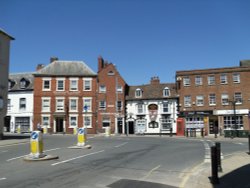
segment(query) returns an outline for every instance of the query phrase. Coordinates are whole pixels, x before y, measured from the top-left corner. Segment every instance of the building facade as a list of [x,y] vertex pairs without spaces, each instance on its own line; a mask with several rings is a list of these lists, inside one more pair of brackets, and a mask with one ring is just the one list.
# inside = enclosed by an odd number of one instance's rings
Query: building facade
[[10,44],[10,41],[15,39],[9,35],[0,28],[0,139],[3,139],[3,132],[7,110],[7,101],[8,85],[9,65]]
[[33,77],[33,73],[18,73],[16,74],[10,74],[9,76],[8,95],[8,99],[7,112],[6,121],[4,129],[7,132],[29,132],[33,130],[33,81],[34,81]]
[[144,85],[134,86],[130,86],[129,89],[128,95],[126,98],[126,126],[126,133],[131,134],[165,134],[176,133],[177,112],[177,108],[178,98],[176,94],[176,89],[174,83],[160,83],[159,77],[152,77],[150,84]]
[[118,71],[114,64],[104,61],[101,55],[98,59],[98,70],[97,93],[97,99],[98,129],[99,132],[104,132],[106,128],[111,128],[111,133],[120,134],[124,133],[125,129],[124,130],[125,120],[125,97],[127,89],[127,85],[126,83]]
[[179,98],[180,117],[182,117],[185,122],[185,129],[194,129],[199,132],[202,130],[207,134],[222,133],[226,130],[249,130],[249,119],[250,97],[250,89],[249,85],[250,81],[250,61],[241,61],[239,67],[230,67],[210,69],[183,71],[176,71],[176,82]]
[[61,61],[56,58],[51,58],[51,62],[48,66],[38,65],[37,71],[34,75],[34,130],[39,126],[48,128],[48,132],[53,133],[73,133],[76,128],[83,127],[87,128],[88,132],[93,134],[96,133],[96,121],[97,117],[96,108],[96,92],[97,74],[82,61]]

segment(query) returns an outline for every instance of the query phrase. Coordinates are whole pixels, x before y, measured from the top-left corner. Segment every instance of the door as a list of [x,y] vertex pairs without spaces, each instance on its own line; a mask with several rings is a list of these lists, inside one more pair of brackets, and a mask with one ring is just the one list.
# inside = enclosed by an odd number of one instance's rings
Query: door
[[118,118],[117,121],[118,130],[118,134],[122,134],[123,123],[122,118]]
[[128,122],[129,128],[128,126],[129,134],[134,134],[134,121],[130,121]]
[[63,132],[64,132],[63,124],[64,120],[63,118],[59,117],[57,118],[56,119],[56,132],[60,132],[58,133]]

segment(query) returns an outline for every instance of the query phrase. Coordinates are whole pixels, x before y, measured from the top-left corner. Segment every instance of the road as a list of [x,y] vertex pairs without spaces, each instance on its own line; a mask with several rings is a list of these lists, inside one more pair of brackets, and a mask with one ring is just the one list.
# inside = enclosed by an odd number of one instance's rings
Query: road
[[[121,188],[130,187],[152,187],[156,188],[185,187],[185,183],[189,176],[196,167],[202,163],[210,161],[210,155],[209,150],[210,146],[214,144],[214,141],[205,139],[178,138],[176,137],[171,138],[166,136],[134,136],[88,137],[88,144],[92,145],[92,149],[69,149],[68,147],[73,146],[77,144],[76,136],[70,135],[44,135],[44,150],[45,154],[59,156],[59,159],[46,161],[32,162],[23,161],[23,157],[30,153],[29,143],[21,143],[17,145],[4,146],[0,147],[0,187],[6,187],[10,188],[15,187],[19,188],[28,187],[32,188],[37,187],[49,188],[58,187],[62,188],[67,187],[75,188],[82,187],[91,188],[108,187],[113,188],[117,187]],[[225,141],[221,141],[222,151],[224,158],[236,152],[247,151],[249,143],[230,140]]]

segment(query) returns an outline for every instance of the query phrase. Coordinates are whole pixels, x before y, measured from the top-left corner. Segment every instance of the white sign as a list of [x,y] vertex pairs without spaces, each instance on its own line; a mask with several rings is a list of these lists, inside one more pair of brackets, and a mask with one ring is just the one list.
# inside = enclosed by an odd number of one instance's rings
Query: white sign
[[[216,115],[230,115],[234,114],[234,110],[214,110],[213,114]],[[247,109],[238,109],[240,110],[235,110],[235,114],[248,114],[249,112],[249,110]]]

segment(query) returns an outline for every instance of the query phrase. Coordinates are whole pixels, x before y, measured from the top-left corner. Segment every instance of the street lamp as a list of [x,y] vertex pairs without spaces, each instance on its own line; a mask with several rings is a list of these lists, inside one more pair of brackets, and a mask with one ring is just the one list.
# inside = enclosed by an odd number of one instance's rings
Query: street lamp
[[234,125],[231,130],[231,138],[233,138],[233,129],[237,130],[235,129],[237,128],[236,115],[236,102],[238,101],[232,100],[234,101],[230,101],[228,102],[232,103],[233,107],[234,119]]

